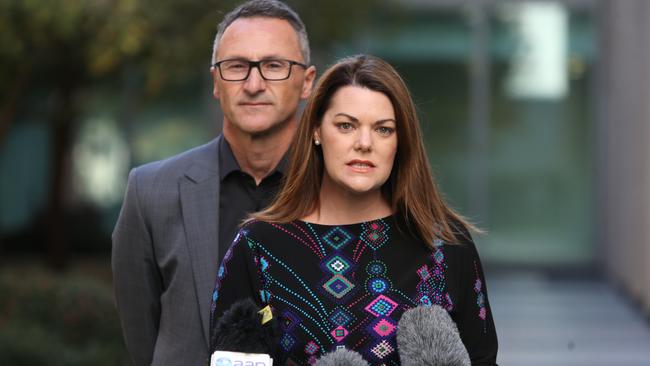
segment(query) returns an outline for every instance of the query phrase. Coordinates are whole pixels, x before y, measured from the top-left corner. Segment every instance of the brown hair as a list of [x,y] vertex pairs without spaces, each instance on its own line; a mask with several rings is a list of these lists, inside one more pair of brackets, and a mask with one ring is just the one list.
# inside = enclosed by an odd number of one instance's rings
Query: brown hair
[[318,207],[320,191],[324,168],[322,150],[313,143],[314,130],[319,126],[333,96],[341,88],[347,86],[358,86],[382,93],[390,99],[395,112],[398,143],[396,156],[390,176],[382,188],[382,193],[391,206],[392,210],[402,218],[411,232],[431,245],[436,238],[450,243],[459,241],[458,235],[466,236],[466,228],[477,230],[444,202],[435,184],[425,151],[415,106],[405,83],[393,67],[379,58],[366,55],[360,55],[341,60],[327,70],[319,80],[304,110],[296,136],[289,153],[289,165],[284,184],[274,202],[266,209],[253,215],[252,218],[270,222],[289,222],[308,215]]

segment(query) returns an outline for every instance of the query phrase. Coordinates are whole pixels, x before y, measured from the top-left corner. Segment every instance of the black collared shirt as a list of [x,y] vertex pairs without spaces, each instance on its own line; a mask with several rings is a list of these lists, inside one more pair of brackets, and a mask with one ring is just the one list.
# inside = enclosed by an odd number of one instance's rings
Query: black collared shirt
[[219,148],[220,156],[220,172],[219,237],[219,264],[227,251],[239,228],[240,223],[251,213],[261,210],[270,204],[279,190],[286,167],[286,155],[280,162],[276,168],[257,185],[253,177],[241,170],[228,142],[222,137]]

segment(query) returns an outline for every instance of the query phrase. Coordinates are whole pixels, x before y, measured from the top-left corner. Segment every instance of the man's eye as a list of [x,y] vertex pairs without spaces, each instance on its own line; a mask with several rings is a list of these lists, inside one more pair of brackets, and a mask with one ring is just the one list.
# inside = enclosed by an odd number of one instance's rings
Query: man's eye
[[236,63],[229,63],[226,65],[225,65],[227,69],[232,70],[242,70],[246,68],[248,64],[244,63],[238,62]]
[[282,69],[284,68],[284,64],[282,62],[276,61],[269,61],[264,64],[264,67],[267,69],[272,69],[270,70],[278,69]]

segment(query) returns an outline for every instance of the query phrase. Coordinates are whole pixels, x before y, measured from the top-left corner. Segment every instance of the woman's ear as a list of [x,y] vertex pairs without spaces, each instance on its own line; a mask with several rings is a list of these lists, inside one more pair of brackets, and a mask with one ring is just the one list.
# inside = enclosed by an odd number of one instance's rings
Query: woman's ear
[[318,127],[314,132],[314,136],[313,137],[315,145],[320,145],[321,141],[320,136],[320,132]]

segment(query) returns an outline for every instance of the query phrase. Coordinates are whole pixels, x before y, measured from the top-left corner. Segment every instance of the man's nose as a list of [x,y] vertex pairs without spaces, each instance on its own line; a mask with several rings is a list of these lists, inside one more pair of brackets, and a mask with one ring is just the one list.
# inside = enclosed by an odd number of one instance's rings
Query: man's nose
[[259,66],[256,65],[251,68],[248,78],[244,81],[244,88],[247,93],[252,94],[256,94],[260,92],[265,90],[266,82],[262,76],[260,71]]

